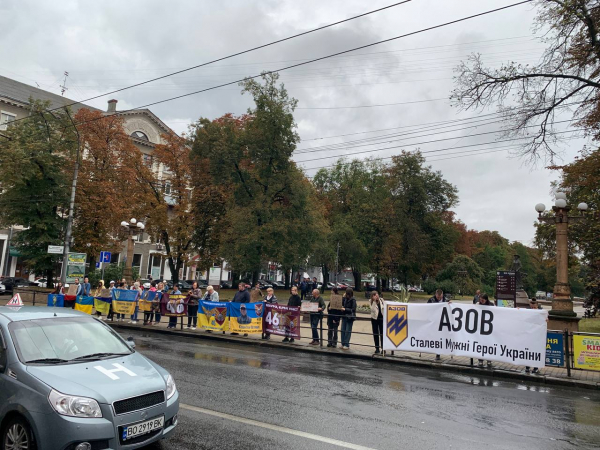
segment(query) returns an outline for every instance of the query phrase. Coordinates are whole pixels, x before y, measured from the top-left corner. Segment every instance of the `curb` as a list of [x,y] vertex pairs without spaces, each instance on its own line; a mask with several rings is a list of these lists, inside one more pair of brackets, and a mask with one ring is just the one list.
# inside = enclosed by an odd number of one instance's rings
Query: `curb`
[[263,347],[283,349],[300,352],[323,355],[334,357],[374,361],[384,363],[438,370],[445,370],[480,376],[488,376],[523,381],[531,383],[596,390],[600,390],[600,383],[546,376],[528,375],[518,372],[496,369],[480,369],[476,367],[447,363],[437,363],[390,356],[386,357],[359,353],[341,352],[333,352],[320,347],[291,346],[264,340],[259,341],[252,339],[237,338],[229,335],[210,334],[206,333],[199,334],[180,330],[169,330],[158,328],[144,328],[132,325],[107,323],[112,328],[191,338],[202,340],[208,340]]

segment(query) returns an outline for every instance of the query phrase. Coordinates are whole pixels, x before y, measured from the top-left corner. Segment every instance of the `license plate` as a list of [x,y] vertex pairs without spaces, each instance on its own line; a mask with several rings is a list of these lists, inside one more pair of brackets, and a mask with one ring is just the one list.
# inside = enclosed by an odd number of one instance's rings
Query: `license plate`
[[164,415],[147,421],[128,426],[123,428],[122,436],[122,440],[125,441],[129,439],[155,431],[164,427]]

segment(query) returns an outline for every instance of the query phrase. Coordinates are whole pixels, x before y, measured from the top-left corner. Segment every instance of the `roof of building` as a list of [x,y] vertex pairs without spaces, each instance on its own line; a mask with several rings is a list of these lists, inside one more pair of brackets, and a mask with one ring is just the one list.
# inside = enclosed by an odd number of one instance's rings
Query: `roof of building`
[[[40,99],[46,101],[50,101],[50,108],[56,108],[75,103],[76,101],[29,85],[0,75],[0,97],[9,100],[14,101],[17,106],[29,105],[29,98]],[[79,103],[71,107],[74,112],[83,107],[93,110],[99,109]]]

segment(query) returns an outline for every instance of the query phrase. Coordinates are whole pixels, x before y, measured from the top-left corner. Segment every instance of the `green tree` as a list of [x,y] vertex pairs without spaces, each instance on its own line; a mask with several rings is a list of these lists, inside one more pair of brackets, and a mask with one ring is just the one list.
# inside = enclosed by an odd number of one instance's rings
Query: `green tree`
[[481,268],[475,261],[468,257],[463,255],[458,255],[441,271],[437,274],[436,279],[439,283],[445,280],[450,280],[462,295],[470,294],[474,294],[476,290],[481,288],[484,272]]
[[193,157],[206,162],[206,179],[219,188],[227,202],[222,221],[220,240],[220,255],[229,262],[236,272],[251,272],[256,280],[260,269],[266,261],[278,263],[288,269],[296,262],[306,262],[314,244],[318,241],[323,226],[319,207],[313,201],[311,186],[291,158],[298,140],[293,114],[297,101],[289,97],[284,86],[277,84],[278,74],[264,74],[261,81],[249,80],[242,83],[243,92],[252,95],[255,105],[246,115],[235,117],[229,114],[213,121],[200,119],[194,127],[192,145]]
[[60,245],[64,243],[65,219],[69,196],[69,187],[72,176],[72,156],[77,144],[77,137],[67,113],[60,111],[48,112],[49,103],[31,99],[31,113],[27,120],[21,120],[12,125],[3,133],[7,138],[0,138],[0,160],[2,168],[0,203],[0,225],[5,227],[19,225],[25,227],[15,235],[13,242],[20,252],[28,267],[37,273],[45,273],[48,280],[53,280],[53,269],[58,257],[47,253],[48,245]]

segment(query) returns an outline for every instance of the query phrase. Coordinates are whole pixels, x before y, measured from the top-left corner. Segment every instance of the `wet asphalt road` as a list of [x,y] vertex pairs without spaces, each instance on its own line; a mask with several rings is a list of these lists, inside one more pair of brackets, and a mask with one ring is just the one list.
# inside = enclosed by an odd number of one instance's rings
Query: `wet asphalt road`
[[[138,351],[168,369],[176,379],[182,404],[231,415],[225,418],[182,408],[178,428],[171,438],[148,449],[312,449],[366,448],[379,449],[541,449],[598,448],[600,441],[600,392],[552,387],[428,370],[415,369],[367,361],[326,357],[284,350],[216,343],[184,338],[171,339],[155,335],[131,332],[123,335],[135,337]],[[342,441],[336,445],[323,441],[322,437]],[[309,433],[312,438],[290,434],[297,431]],[[264,428],[264,424],[281,426],[279,430]],[[241,423],[246,419],[253,419],[254,423]]]

